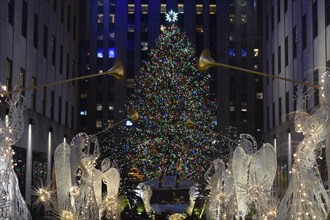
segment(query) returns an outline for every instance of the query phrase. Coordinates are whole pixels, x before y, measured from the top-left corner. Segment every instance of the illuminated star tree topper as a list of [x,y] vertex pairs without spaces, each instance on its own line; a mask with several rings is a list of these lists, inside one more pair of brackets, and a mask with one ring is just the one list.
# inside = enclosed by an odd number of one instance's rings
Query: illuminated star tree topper
[[178,13],[172,10],[171,9],[168,13],[164,13],[166,14],[166,21],[169,22],[173,22],[173,23],[177,21],[178,21]]

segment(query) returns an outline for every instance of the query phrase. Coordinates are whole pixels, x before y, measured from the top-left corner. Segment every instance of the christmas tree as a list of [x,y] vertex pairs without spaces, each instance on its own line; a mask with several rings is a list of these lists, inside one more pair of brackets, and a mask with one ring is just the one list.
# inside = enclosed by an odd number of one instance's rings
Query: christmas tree
[[[217,125],[215,115],[216,107],[214,102],[209,99],[208,74],[201,73],[196,69],[197,61],[194,48],[184,33],[176,25],[164,28],[161,34],[157,39],[154,47],[149,54],[149,61],[145,62],[135,80],[134,87],[136,92],[129,97],[128,108],[135,108],[140,116],[140,120],[131,127],[124,127],[123,132],[130,150],[129,157],[134,167],[147,179],[164,175],[178,175],[182,178],[195,178],[203,175],[208,166],[215,147],[216,138],[210,129]],[[192,119],[197,124],[192,129],[185,125],[188,119]]]

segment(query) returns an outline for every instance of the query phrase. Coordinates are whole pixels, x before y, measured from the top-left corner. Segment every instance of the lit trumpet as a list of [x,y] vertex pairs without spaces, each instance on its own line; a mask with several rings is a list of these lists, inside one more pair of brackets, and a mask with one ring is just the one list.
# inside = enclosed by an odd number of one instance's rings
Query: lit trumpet
[[86,79],[99,76],[108,75],[114,76],[116,78],[120,80],[123,80],[124,78],[124,69],[121,61],[117,59],[115,59],[113,67],[107,71],[78,77],[64,80],[51,83],[47,83],[42,85],[33,86],[25,88],[19,89],[12,91],[1,92],[0,95],[4,95],[21,92],[23,91],[36,89],[39,88],[45,87],[62,84],[69,82],[75,81],[83,79]]
[[201,54],[197,67],[200,72],[204,72],[205,71],[209,68],[214,66],[218,66],[230,69],[232,69],[257,75],[268,77],[270,78],[283,80],[297,84],[302,84],[300,85],[312,87],[315,89],[319,89],[319,85],[312,84],[305,82],[298,81],[283,77],[275,75],[263,73],[258,71],[252,70],[247,69],[230,65],[216,62],[212,58],[209,49],[204,49]]
[[114,124],[112,124],[112,123],[108,125],[109,126],[104,129],[92,135],[95,136],[96,136],[110,129],[115,127],[123,122],[129,120],[127,119],[131,119],[133,122],[137,122],[139,118],[139,114],[138,113],[135,109],[131,109],[129,112],[129,113],[128,117]]

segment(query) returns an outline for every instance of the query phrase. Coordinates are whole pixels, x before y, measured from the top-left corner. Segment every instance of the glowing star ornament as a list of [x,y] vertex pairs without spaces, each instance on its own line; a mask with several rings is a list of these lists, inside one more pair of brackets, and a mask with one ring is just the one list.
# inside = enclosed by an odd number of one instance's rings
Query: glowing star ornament
[[177,21],[178,21],[178,13],[172,10],[171,9],[168,13],[164,13],[166,14],[166,21],[169,22],[173,22],[173,23]]

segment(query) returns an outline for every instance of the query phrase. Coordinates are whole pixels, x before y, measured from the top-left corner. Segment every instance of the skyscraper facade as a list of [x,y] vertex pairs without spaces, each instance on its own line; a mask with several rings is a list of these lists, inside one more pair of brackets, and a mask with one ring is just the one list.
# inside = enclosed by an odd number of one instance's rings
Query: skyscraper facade
[[[45,1],[23,0],[0,1],[0,81],[9,91],[36,86],[76,77],[78,69],[79,21],[79,1],[71,0],[53,0]],[[24,112],[24,120],[25,124],[23,136],[14,147],[16,153],[14,158],[16,165],[15,170],[18,176],[22,193],[28,204],[31,200],[31,187],[40,179],[49,181],[51,174],[51,156],[57,146],[73,136],[73,130],[77,128],[76,120],[77,100],[77,82],[23,91],[22,94],[25,98],[27,108]],[[0,104],[0,118],[6,120],[9,110],[3,97]]]
[[[132,85],[134,81],[134,76],[138,73],[143,61],[148,59],[148,52],[154,45],[154,41],[160,34],[163,27],[170,24],[165,19],[166,13],[172,10],[178,13],[178,20],[176,24],[184,31],[196,48],[196,56],[198,57],[204,48],[210,48],[213,59],[219,62],[249,69],[261,70],[261,49],[260,30],[258,26],[257,12],[259,8],[256,0],[149,0],[94,0],[85,2],[83,10],[86,14],[81,36],[85,36],[81,49],[81,74],[88,74],[110,69],[115,58],[119,58],[123,62],[126,75],[123,82],[116,80],[112,77],[104,77],[96,78],[83,82],[80,86],[80,127],[90,131],[101,129],[110,120],[118,121],[125,117],[125,109],[126,97],[135,91]],[[210,97],[217,100],[218,106],[218,123],[219,131],[230,125],[236,126],[240,132],[245,132],[257,137],[261,137],[263,119],[257,110],[262,108],[263,95],[262,90],[262,79],[258,76],[223,68],[211,68],[210,73]]]
[[[330,1],[326,0],[301,1],[289,0],[279,1],[275,0],[263,1],[263,54],[263,62],[264,72],[302,82],[307,81],[313,84],[319,84],[320,76],[329,68],[330,62],[329,32],[330,16]],[[265,142],[273,143],[277,149],[278,163],[278,184],[280,193],[284,192],[289,179],[293,161],[293,156],[296,146],[301,140],[303,136],[295,132],[293,123],[294,113],[296,109],[295,94],[298,85],[285,81],[268,78],[264,80],[264,91],[265,95],[264,108],[264,129],[265,133],[263,137]],[[319,92],[317,89],[309,88],[312,93],[308,101],[307,106],[308,111],[312,113],[319,107]],[[327,176],[326,165],[321,174],[326,180]],[[319,161],[320,165],[325,164],[325,159]]]

